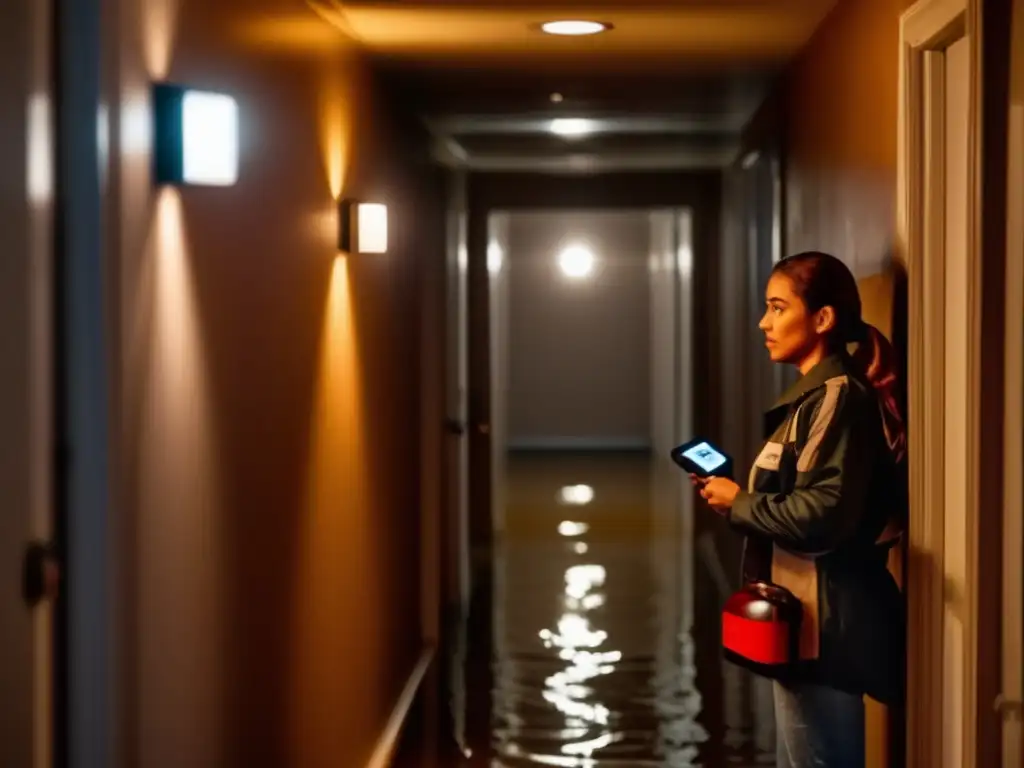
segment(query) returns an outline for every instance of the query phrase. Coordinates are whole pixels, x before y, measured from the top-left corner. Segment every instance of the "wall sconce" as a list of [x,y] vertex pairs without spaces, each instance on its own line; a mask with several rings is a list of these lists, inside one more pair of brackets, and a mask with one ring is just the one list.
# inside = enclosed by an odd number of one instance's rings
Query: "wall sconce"
[[345,198],[340,202],[339,217],[339,250],[345,253],[386,253],[388,246],[388,211],[386,205],[378,203],[367,203]]
[[235,99],[226,95],[188,89],[170,84],[156,84],[153,89],[154,135],[154,173],[157,183],[215,186],[229,186],[236,183],[238,172],[238,109]]

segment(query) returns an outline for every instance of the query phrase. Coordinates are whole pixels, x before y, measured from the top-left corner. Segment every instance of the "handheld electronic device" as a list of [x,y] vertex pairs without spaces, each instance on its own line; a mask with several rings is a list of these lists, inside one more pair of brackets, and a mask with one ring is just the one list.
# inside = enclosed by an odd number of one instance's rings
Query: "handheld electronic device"
[[732,478],[732,458],[705,438],[696,438],[672,449],[671,457],[674,462],[686,471],[701,477],[710,477],[714,476]]

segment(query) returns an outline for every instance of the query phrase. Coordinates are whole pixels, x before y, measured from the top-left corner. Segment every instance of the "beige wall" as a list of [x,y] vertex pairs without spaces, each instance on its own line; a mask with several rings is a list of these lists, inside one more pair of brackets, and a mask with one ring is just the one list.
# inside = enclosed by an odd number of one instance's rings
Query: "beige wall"
[[[270,1],[207,3],[197,0],[122,0],[120,52],[109,61],[113,135],[111,220],[119,225],[111,266],[118,279],[119,451],[126,611],[120,639],[124,694],[124,765],[176,766],[364,766],[420,649],[417,440],[408,441],[420,422],[421,383],[440,404],[443,392],[420,366],[421,322],[418,271],[442,264],[442,233],[433,232],[432,198],[399,151],[398,124],[388,119],[366,65],[340,36],[301,3],[282,8]],[[147,135],[149,81],[162,79],[230,93],[238,100],[241,123],[240,181],[232,188],[153,189]],[[335,199],[342,195],[387,202],[392,222],[390,252],[381,256],[337,257]],[[423,282],[440,292],[444,282],[433,277]],[[440,477],[440,465],[422,475]]]
[[787,160],[785,169],[787,251],[822,249],[843,258],[860,277],[880,271],[891,254],[895,219],[896,154],[898,85],[898,18],[910,0],[859,0],[838,5],[789,72],[786,83]]
[[[676,288],[679,278],[676,268],[678,212],[671,210],[658,210],[648,213],[648,260],[647,267],[649,284],[647,306],[649,333],[649,427],[652,449],[659,465],[669,460],[669,452],[684,439],[679,433],[679,420],[677,416],[677,403],[682,400],[681,382],[677,380],[677,354],[681,353],[678,324],[676,320],[677,300]],[[693,361],[685,360],[680,368],[691,370]]]
[[[648,217],[646,212],[610,212],[516,213],[510,214],[508,263],[509,299],[509,343],[508,436],[512,446],[564,438],[592,441],[594,445],[614,445],[621,441],[643,444],[650,437],[649,332]],[[557,258],[562,246],[577,241],[588,243],[596,255],[595,271],[589,279],[574,281],[564,278],[557,266]]]

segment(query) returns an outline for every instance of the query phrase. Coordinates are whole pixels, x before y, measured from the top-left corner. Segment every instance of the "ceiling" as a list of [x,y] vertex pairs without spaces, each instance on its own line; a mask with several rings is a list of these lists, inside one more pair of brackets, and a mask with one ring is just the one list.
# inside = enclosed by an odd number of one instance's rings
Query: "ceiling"
[[[735,158],[739,133],[784,65],[802,48],[836,0],[565,0],[558,3],[542,0],[307,0],[319,13],[356,40],[369,52],[404,102],[420,114],[437,139],[436,155],[443,161],[484,170],[544,170],[568,172],[719,167]],[[613,25],[609,32],[585,37],[559,37],[541,33],[539,23],[556,19],[592,19]],[[585,119],[586,135],[569,137],[552,133],[553,119]]]

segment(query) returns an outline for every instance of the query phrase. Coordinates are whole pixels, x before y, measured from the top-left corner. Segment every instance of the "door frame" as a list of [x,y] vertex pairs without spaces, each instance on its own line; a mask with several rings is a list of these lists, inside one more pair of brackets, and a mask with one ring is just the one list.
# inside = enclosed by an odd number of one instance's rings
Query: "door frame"
[[908,595],[907,765],[942,765],[943,703],[953,683],[944,677],[942,628],[946,599],[942,559],[944,515],[942,427],[942,379],[944,362],[941,355],[943,302],[933,298],[944,295],[941,270],[923,270],[923,261],[936,239],[941,237],[943,194],[936,194],[935,165],[945,161],[935,154],[944,151],[944,143],[925,140],[938,130],[927,118],[925,95],[936,79],[929,75],[930,52],[943,50],[949,42],[967,36],[970,47],[967,228],[969,268],[968,303],[968,466],[964,467],[968,499],[966,534],[967,589],[962,597],[966,630],[963,693],[964,768],[980,768],[978,739],[979,677],[984,672],[978,649],[987,645],[981,636],[996,630],[980,619],[980,584],[992,584],[991,575],[1001,579],[999,557],[978,558],[982,527],[998,524],[982,483],[981,404],[982,340],[982,152],[980,0],[921,0],[901,15],[899,34],[899,92],[897,196],[898,242],[906,261],[908,285],[908,404],[910,492]]
[[[1004,459],[1003,534],[1002,675],[1001,682],[1003,725],[1002,737],[1003,767],[1024,765],[1024,727],[1019,716],[1020,703],[1024,698],[1024,533],[1024,401],[1024,325],[1019,314],[1006,311],[1005,316]],[[1006,307],[1024,306],[1024,51],[1011,51],[1007,123],[1006,256]],[[1011,4],[1011,39],[1017,39],[1024,31],[1024,1],[1015,0]]]
[[[1024,660],[1021,653],[1024,648],[1024,548],[1024,483],[1022,469],[1024,465],[1024,325],[1021,316],[1007,311],[1004,343],[1006,370],[1004,394],[1005,429],[1004,435],[1003,563],[1002,694],[1005,708],[1019,707],[1024,697]],[[1010,103],[1008,149],[1006,307],[1024,307],[1024,104]],[[1009,717],[1004,720],[1002,739],[1003,767],[1024,765],[1024,739],[1020,717]],[[1023,23],[1015,18],[1014,25]]]

